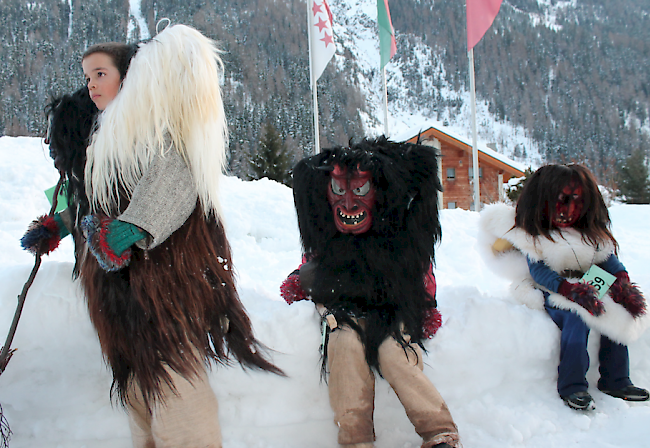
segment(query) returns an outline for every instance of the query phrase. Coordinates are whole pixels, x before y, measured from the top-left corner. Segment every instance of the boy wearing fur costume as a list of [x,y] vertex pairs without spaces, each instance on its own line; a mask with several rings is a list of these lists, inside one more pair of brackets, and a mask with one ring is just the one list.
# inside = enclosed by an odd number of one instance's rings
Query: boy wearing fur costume
[[437,205],[437,193],[441,188],[437,174],[437,155],[429,148],[421,145],[399,144],[380,138],[376,140],[365,140],[348,148],[336,147],[299,162],[293,172],[294,196],[302,242],[305,253],[304,263],[286,279],[280,289],[287,303],[311,298],[328,324],[328,341],[323,349],[324,366],[329,372],[328,386],[331,404],[339,430],[338,441],[341,446],[359,448],[372,447],[375,439],[373,421],[375,371],[384,377],[396,392],[417,432],[423,439],[422,447],[457,447],[459,443],[457,428],[443,399],[422,370],[422,342],[436,332],[441,323],[435,300],[435,281],[432,271],[434,246],[441,236]]
[[[629,360],[627,344],[638,338],[647,326],[646,303],[639,289],[631,282],[623,264],[617,258],[618,245],[610,230],[611,223],[608,212],[593,175],[584,166],[573,165],[548,165],[537,170],[526,183],[515,209],[502,204],[488,205],[481,214],[482,240],[485,246],[491,245],[491,263],[503,270],[514,280],[511,289],[516,298],[533,307],[545,310],[561,331],[561,341],[557,388],[559,394],[567,406],[579,410],[595,409],[586,378],[589,362],[586,343],[591,328],[601,333],[599,350],[600,374],[598,389],[609,395],[629,401],[648,401],[648,391],[632,385],[629,375]],[[606,285],[607,273],[611,275],[611,286]],[[585,281],[580,281],[587,273]]]
[[[106,84],[119,64],[110,58],[92,58],[95,52],[84,57],[84,69],[92,101],[103,111],[86,154],[70,154],[74,160],[64,172],[76,188],[68,197],[77,209],[86,209],[88,215],[72,214],[70,226],[77,235],[81,229],[86,240],[78,250],[79,275],[87,297],[91,320],[96,328],[104,356],[113,370],[113,391],[128,410],[135,448],[221,447],[217,402],[208,380],[206,366],[212,361],[228,364],[233,357],[244,366],[282,374],[280,370],[262,356],[262,345],[255,339],[250,322],[235,288],[230,251],[218,202],[218,182],[224,166],[227,129],[219,85],[221,62],[215,43],[190,27],[178,25],[169,27],[138,50],[125,76],[119,76],[117,90]],[[44,237],[34,239],[37,228],[31,228],[22,240],[27,249],[41,250]],[[79,173],[79,157],[86,156],[84,171]]]

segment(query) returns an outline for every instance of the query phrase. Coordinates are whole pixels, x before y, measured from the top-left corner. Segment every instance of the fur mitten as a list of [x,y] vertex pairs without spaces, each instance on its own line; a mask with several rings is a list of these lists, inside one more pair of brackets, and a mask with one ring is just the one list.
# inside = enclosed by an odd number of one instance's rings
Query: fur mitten
[[442,322],[442,318],[440,313],[434,306],[425,312],[423,326],[423,332],[425,338],[432,338],[441,326]]
[[280,287],[281,295],[288,304],[291,304],[297,301],[309,299],[305,292],[301,287],[299,269],[296,269],[284,280]]
[[21,244],[22,248],[34,254],[48,254],[57,248],[62,238],[70,234],[58,212],[53,215],[43,215],[32,222],[24,235],[21,239]]
[[86,237],[89,248],[91,252],[97,260],[101,268],[108,272],[117,271],[129,265],[132,254],[131,246],[145,237],[146,233],[135,226],[131,224],[104,216],[90,215],[84,217],[81,223],[81,227]]
[[563,280],[558,289],[558,293],[586,309],[589,313],[595,316],[599,316],[603,313],[604,309],[603,303],[598,298],[598,293],[594,287],[585,283],[571,283],[565,280]]
[[630,281],[627,271],[621,271],[616,274],[617,279],[610,288],[609,292],[613,300],[621,305],[635,318],[645,314],[646,312],[646,304],[643,295],[637,286]]

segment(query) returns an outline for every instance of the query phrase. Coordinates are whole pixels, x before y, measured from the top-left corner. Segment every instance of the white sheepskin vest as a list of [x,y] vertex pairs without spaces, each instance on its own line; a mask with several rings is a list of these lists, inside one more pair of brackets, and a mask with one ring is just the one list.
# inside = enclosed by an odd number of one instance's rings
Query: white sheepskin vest
[[[500,203],[486,206],[480,216],[478,241],[481,253],[489,266],[494,272],[512,281],[510,288],[513,295],[520,302],[534,309],[544,310],[544,300],[543,291],[548,291],[532,279],[528,267],[526,256],[534,261],[542,261],[555,272],[561,273],[566,270],[575,270],[585,272],[593,265],[604,262],[615,250],[611,242],[594,246],[582,240],[581,233],[573,228],[550,232],[554,242],[543,236],[535,238],[520,228],[513,228],[515,221],[515,207]],[[555,307],[572,311],[578,314],[589,327],[607,336],[614,341],[626,345],[637,339],[650,323],[650,319],[647,315],[635,319],[625,308],[618,304],[607,294],[602,298],[605,312],[597,317],[592,315],[584,308],[561,295],[550,291],[549,302]],[[571,282],[578,282],[579,278],[567,278]]]

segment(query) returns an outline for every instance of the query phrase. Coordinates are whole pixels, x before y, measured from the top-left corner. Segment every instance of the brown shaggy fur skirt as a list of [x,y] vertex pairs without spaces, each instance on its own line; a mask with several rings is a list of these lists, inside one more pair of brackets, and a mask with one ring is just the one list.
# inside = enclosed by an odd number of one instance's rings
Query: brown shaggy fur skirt
[[155,400],[160,399],[163,384],[173,385],[166,366],[191,381],[203,364],[212,361],[228,365],[234,358],[244,366],[283,374],[263,356],[264,348],[254,337],[250,321],[238,296],[235,286],[230,249],[223,227],[215,218],[206,219],[201,208],[198,204],[190,218],[162,244],[150,250],[141,250],[134,247],[130,266],[116,272],[107,272],[101,269],[94,257],[87,251],[83,258],[80,275],[87,299],[91,319],[97,331],[103,354],[113,372],[112,396],[116,396],[122,404],[126,403],[129,383],[133,380],[139,385],[148,407]]

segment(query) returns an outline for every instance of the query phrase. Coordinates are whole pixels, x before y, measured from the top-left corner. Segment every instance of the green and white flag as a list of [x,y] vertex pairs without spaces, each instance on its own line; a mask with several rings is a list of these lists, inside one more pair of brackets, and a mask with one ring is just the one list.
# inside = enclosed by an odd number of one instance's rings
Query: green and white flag
[[388,0],[377,0],[379,36],[380,44],[380,69],[384,68],[396,52],[396,46],[395,33],[393,28],[388,5]]

